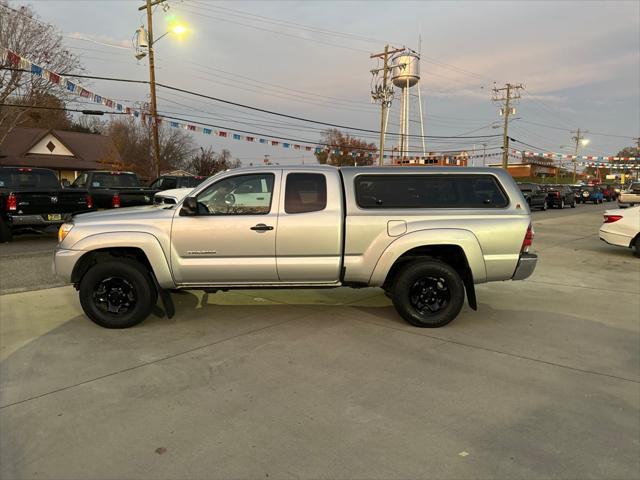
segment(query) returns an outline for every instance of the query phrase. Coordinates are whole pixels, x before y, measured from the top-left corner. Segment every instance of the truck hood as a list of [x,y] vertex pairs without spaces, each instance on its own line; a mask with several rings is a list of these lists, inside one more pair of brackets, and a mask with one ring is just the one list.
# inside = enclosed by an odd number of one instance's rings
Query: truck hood
[[148,221],[152,222],[159,219],[172,217],[174,213],[172,208],[162,208],[152,205],[144,205],[146,206],[131,207],[93,212],[83,213],[75,215],[73,221],[76,225],[106,223],[125,223],[138,222],[143,223]]

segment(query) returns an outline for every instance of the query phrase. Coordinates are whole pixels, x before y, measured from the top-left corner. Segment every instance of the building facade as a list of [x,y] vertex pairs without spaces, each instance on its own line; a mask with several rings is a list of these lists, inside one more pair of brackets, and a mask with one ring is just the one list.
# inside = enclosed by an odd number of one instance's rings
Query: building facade
[[59,130],[15,127],[0,145],[0,166],[29,167],[49,168],[57,172],[59,179],[71,182],[83,171],[98,169],[107,169],[122,162],[111,138],[103,135]]

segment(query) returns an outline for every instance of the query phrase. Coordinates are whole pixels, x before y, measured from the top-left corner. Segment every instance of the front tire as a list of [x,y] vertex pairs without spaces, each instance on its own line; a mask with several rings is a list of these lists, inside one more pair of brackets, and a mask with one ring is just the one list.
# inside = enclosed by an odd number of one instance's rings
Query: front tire
[[89,269],[80,282],[80,301],[85,314],[95,323],[103,327],[115,329],[128,328],[138,324],[148,317],[157,301],[157,292],[148,270],[139,261],[123,258],[112,258],[114,259],[95,264]]
[[392,299],[395,308],[402,318],[412,325],[422,328],[436,328],[444,326],[457,317],[464,303],[464,283],[456,270],[446,263],[436,260],[425,260],[410,263],[402,269],[395,280],[392,292]]
[[542,211],[546,211],[547,209],[547,205],[546,201],[542,204],[541,209]]

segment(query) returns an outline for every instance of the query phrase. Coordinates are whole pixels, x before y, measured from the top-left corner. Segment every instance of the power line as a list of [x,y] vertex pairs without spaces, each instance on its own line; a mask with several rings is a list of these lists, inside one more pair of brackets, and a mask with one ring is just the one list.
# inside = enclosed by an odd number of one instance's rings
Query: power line
[[[595,135],[615,138],[634,139],[636,138],[632,136],[621,135],[608,133],[602,133],[589,131],[590,135]],[[522,120],[522,123],[526,123],[543,127],[553,129],[571,132],[573,130],[565,128],[551,125],[550,125],[533,122],[527,121]]]
[[106,115],[104,114],[113,115],[129,115],[125,112],[114,112],[99,110],[79,109],[75,109],[64,107],[33,106],[21,104],[0,103],[0,105],[7,107],[12,107],[24,109],[28,110],[31,109],[54,110],[59,111],[65,111],[81,113],[87,115]]
[[[160,83],[156,83],[157,86],[164,88],[168,90],[176,91],[197,97],[204,98],[225,104],[280,117],[337,128],[368,133],[380,134],[378,130],[367,129],[321,121],[260,108],[212,96],[186,89]],[[77,78],[96,79],[100,80],[142,84],[149,84],[149,81],[143,80],[124,79],[122,78],[75,74],[67,74],[68,77]],[[480,135],[466,136],[458,135],[454,136],[414,135],[407,135],[410,137],[436,139],[454,139],[477,138],[492,138],[499,137],[499,135]],[[2,67],[0,69],[28,72],[30,70]],[[400,135],[397,133],[388,133],[388,135]]]
[[[163,88],[188,94],[202,98],[204,98],[231,105],[251,110],[301,121],[323,125],[336,128],[379,134],[381,132],[375,130],[353,127],[310,119],[298,116],[286,114],[243,104],[184,89],[159,83],[157,85]],[[410,137],[425,138],[492,138],[500,136],[498,135],[477,135],[469,137],[461,136],[433,136],[409,135]],[[387,135],[400,135],[395,133],[390,133]]]

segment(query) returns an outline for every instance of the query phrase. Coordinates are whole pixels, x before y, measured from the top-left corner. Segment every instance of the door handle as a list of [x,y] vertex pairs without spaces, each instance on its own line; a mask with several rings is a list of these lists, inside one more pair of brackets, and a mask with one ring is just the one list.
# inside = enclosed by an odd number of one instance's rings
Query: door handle
[[252,230],[257,231],[270,231],[274,229],[274,227],[265,225],[261,223],[249,228]]

